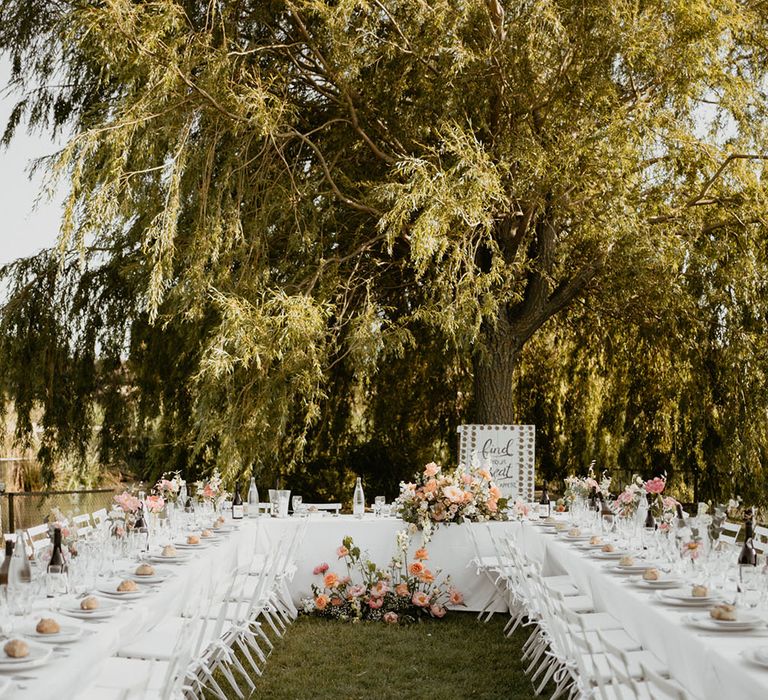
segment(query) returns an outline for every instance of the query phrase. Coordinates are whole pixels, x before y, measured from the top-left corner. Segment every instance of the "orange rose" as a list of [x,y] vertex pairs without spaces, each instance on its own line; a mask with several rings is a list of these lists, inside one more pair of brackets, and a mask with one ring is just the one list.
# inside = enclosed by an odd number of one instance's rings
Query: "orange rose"
[[435,578],[433,573],[429,569],[425,569],[419,577],[419,580],[425,583],[429,583],[434,582]]
[[409,567],[409,572],[411,575],[418,576],[423,572],[424,568],[423,564],[417,561],[412,563]]
[[415,559],[422,561],[430,559],[429,558],[427,549],[422,547],[416,550],[414,554]]
[[491,485],[489,489],[489,493],[493,498],[498,499],[502,496],[501,491],[498,486],[494,485]]
[[324,583],[325,587],[330,588],[334,587],[338,584],[339,580],[338,576],[332,572],[325,575],[324,579]]
[[453,605],[461,605],[464,601],[463,595],[459,591],[452,589],[449,596],[450,603]]
[[401,583],[395,587],[395,591],[398,596],[405,597],[409,597],[409,592],[407,584]]
[[322,611],[327,607],[329,600],[327,596],[321,594],[316,597],[314,602],[317,609]]
[[341,598],[337,597],[332,597],[334,598],[331,598],[330,602],[332,606],[340,606],[343,602]]

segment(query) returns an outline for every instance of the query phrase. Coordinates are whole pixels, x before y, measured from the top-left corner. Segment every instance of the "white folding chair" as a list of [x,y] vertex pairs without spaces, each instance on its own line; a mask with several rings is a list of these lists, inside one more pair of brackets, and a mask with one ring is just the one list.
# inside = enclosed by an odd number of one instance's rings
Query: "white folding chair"
[[724,521],[720,528],[720,541],[724,542],[731,545],[735,544],[741,528],[741,524]]
[[754,533],[753,544],[755,548],[759,553],[764,554],[768,548],[768,527],[757,525],[754,529]]
[[35,556],[42,550],[50,546],[49,526],[46,523],[26,529],[25,533],[26,533],[27,544],[30,549],[33,556]]
[[92,517],[93,523],[95,528],[99,529],[102,525],[108,521],[108,513],[106,508],[102,508],[92,513]]
[[72,519],[72,526],[75,530],[78,537],[85,536],[94,529],[91,524],[90,515],[86,513],[75,515]]
[[650,697],[654,700],[696,700],[696,696],[694,696],[673,680],[665,678],[647,665],[641,662],[641,669],[643,678],[647,684]]

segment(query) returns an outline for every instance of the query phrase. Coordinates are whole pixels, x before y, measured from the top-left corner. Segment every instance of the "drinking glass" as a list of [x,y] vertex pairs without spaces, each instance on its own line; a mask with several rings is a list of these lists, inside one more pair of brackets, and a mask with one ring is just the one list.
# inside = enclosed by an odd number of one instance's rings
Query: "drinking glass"
[[303,497],[299,495],[294,495],[292,498],[292,507],[294,515],[302,511],[302,505]]
[[375,517],[381,515],[383,505],[386,503],[386,496],[376,496],[374,502],[373,508]]
[[278,491],[274,489],[269,489],[268,492],[271,511],[271,515],[276,518],[279,514]]

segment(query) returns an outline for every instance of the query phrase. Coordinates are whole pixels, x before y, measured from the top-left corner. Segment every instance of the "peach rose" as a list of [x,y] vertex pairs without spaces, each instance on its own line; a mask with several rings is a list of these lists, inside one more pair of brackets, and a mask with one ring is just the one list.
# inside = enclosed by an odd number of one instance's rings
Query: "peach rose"
[[429,605],[429,597],[424,592],[418,591],[413,594],[412,601],[413,604],[419,607],[425,607]]
[[463,483],[466,485],[470,485],[471,484],[473,479],[471,475],[467,473],[464,473],[461,478]]
[[487,502],[487,506],[489,511],[492,512],[496,512],[498,509],[498,502],[496,498],[490,498]]
[[496,499],[500,498],[502,494],[501,491],[498,486],[494,485],[490,485],[489,492],[492,497]]
[[337,607],[341,605],[342,605],[343,602],[341,598],[337,597],[333,597],[330,601],[330,604]]
[[327,606],[329,602],[328,597],[320,593],[314,600],[315,606],[318,610],[324,610]]
[[372,591],[372,597],[383,597],[389,590],[388,584],[384,581],[379,581],[373,586]]
[[455,486],[451,485],[444,488],[443,491],[444,496],[452,503],[459,503],[463,502],[465,492],[461,489]]
[[371,597],[368,601],[369,607],[373,609],[378,609],[382,607],[383,603],[383,598]]
[[491,479],[491,476],[488,470],[484,469],[480,469],[478,472],[479,476],[488,481],[492,480]]
[[396,624],[398,621],[398,617],[397,613],[391,611],[384,614],[383,619],[385,623],[390,624]]
[[464,601],[463,595],[455,589],[451,589],[449,596],[449,600],[452,605],[461,605]]
[[331,572],[326,574],[323,580],[325,587],[330,588],[334,587],[339,583],[339,579],[336,574]]
[[410,564],[409,568],[409,572],[411,575],[418,576],[423,572],[424,568],[423,564],[417,561]]
[[422,561],[429,559],[427,548],[421,547],[415,551],[414,555],[415,559]]
[[425,466],[424,472],[425,476],[429,477],[433,477],[440,471],[440,467],[436,463],[432,462]]
[[429,569],[425,569],[419,576],[419,580],[426,583],[430,583],[434,582],[435,578],[433,573]]
[[425,493],[434,493],[437,489],[438,485],[436,479],[430,479],[425,483],[424,488]]
[[409,597],[409,592],[407,584],[403,583],[399,583],[395,588],[395,592],[398,596],[405,597]]
[[463,499],[464,503],[468,503],[474,500],[474,495],[469,491],[465,491],[464,494]]
[[336,550],[337,556],[338,558],[342,558],[346,557],[349,553],[349,551],[346,547],[342,545]]
[[440,618],[444,617],[446,613],[446,609],[442,606],[438,605],[432,605],[430,608],[430,612],[433,617]]

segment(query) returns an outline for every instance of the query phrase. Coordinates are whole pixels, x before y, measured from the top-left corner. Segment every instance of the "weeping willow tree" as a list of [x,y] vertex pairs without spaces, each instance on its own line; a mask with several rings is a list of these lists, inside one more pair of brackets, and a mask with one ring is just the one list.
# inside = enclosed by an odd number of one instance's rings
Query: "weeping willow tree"
[[[765,150],[766,11],[742,2],[590,1],[532,2],[391,0],[182,2],[8,0],[0,10],[0,45],[13,59],[12,85],[21,97],[4,134],[7,142],[19,125],[72,131],[67,145],[41,165],[69,187],[57,249],[5,268],[10,293],[0,328],[4,396],[16,402],[20,440],[29,434],[31,407],[43,405],[43,458],[48,464],[63,450],[82,449],[96,422],[104,462],[151,457],[165,466],[217,464],[233,472],[249,461],[291,463],[365,435],[388,434],[392,444],[418,444],[411,455],[449,446],[451,431],[460,420],[501,423],[525,420],[512,391],[515,373],[538,362],[526,352],[579,299],[598,307],[607,294],[627,319],[673,299],[700,239],[711,240],[710,260],[722,239],[761,237],[765,203],[761,180]],[[574,337],[553,352],[577,352]]]

